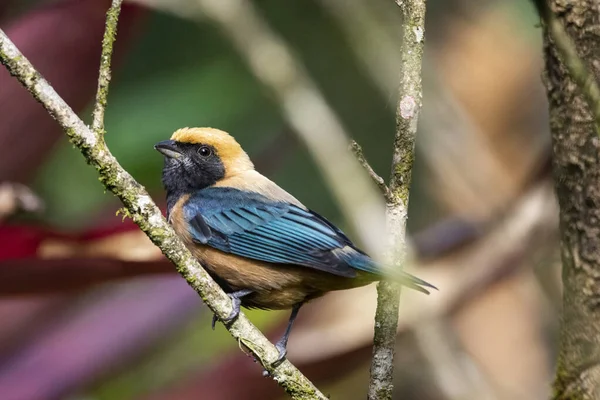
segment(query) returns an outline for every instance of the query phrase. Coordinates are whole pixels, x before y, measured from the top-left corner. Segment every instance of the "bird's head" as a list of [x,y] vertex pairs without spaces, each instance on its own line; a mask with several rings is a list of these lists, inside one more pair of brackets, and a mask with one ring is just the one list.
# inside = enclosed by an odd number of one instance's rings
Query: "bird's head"
[[210,186],[223,179],[234,176],[245,171],[252,170],[254,166],[248,156],[234,138],[224,131],[211,128],[183,128],[178,130],[172,135],[171,139],[160,142],[155,145],[155,149],[165,156],[165,165],[163,171],[163,183],[167,191],[176,191],[187,193]]

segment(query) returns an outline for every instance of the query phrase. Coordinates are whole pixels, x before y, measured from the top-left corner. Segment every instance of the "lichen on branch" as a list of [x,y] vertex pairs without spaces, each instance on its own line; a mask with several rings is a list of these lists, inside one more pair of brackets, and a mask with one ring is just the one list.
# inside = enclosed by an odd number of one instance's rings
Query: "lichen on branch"
[[[391,249],[388,256],[391,264],[401,268],[406,258],[406,227],[410,186],[415,153],[415,142],[418,118],[422,102],[422,93],[421,74],[425,28],[424,24],[426,7],[425,0],[395,0],[401,10],[403,18],[403,42],[401,54],[401,76],[396,121],[396,129],[391,174],[387,199],[387,231]],[[398,320],[398,310],[400,295],[400,284],[383,281],[377,286],[378,298],[375,322],[373,357],[371,367],[371,378],[368,395],[368,400],[392,400],[394,353]]]
[[105,27],[105,31],[102,42],[101,56],[98,80],[98,86],[93,114],[92,128],[98,135],[104,135],[104,117],[108,93],[108,88],[111,78],[111,63],[114,43],[116,39],[117,30],[117,26],[123,0],[113,0],[111,6],[107,12]]

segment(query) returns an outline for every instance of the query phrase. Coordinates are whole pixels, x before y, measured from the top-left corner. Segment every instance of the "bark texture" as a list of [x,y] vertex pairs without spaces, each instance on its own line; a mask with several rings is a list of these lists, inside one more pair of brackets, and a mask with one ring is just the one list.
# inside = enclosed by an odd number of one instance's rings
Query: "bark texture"
[[[544,24],[544,53],[546,64],[544,79],[550,107],[550,126],[552,135],[555,189],[560,208],[561,249],[563,265],[563,314],[561,320],[560,348],[554,385],[553,399],[600,399],[600,171],[600,143],[593,111],[596,107],[585,94],[586,87],[575,83],[582,80],[569,74],[567,54],[556,45],[560,41],[547,18]],[[548,0],[546,11],[551,18],[556,17],[572,40],[577,55],[587,67],[593,78],[597,81],[600,73],[600,10],[597,0]]]
[[[386,222],[391,249],[389,256],[392,265],[402,268],[406,257],[406,228],[410,187],[415,154],[415,143],[418,118],[422,103],[422,89],[421,74],[424,45],[426,0],[396,0],[403,17],[403,33],[402,56],[398,103],[396,115],[396,131],[389,189],[386,196],[387,204]],[[373,355],[370,372],[371,376],[367,400],[391,400],[393,393],[393,376],[395,349],[398,321],[398,310],[400,298],[400,284],[388,281],[382,281],[377,285],[378,299],[375,320],[375,325]]]

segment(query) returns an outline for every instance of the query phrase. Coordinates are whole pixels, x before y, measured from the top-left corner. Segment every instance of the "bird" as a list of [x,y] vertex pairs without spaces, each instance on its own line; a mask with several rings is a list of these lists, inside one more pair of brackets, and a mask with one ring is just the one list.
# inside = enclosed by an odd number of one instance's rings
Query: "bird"
[[174,132],[170,139],[155,144],[154,148],[164,156],[162,183],[166,192],[167,219],[184,243],[210,275],[232,300],[233,310],[222,322],[231,323],[240,314],[240,307],[270,310],[292,309],[286,330],[276,345],[279,355],[275,366],[286,358],[288,341],[293,324],[302,305],[331,291],[349,289],[380,281],[392,271],[391,278],[413,289],[429,294],[428,289],[438,289],[431,284],[398,269],[386,268],[357,247],[342,231],[322,216],[306,207],[297,199],[275,183],[255,170],[252,161],[233,136],[224,131],[213,128],[183,128]]

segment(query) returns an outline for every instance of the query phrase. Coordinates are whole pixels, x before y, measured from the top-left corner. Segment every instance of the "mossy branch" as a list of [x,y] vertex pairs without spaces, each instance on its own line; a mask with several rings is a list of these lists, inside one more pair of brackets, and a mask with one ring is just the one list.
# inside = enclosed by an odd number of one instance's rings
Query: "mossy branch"
[[107,12],[104,35],[103,37],[97,91],[95,104],[93,112],[93,118],[92,127],[93,131],[100,135],[104,135],[104,117],[107,101],[108,89],[111,78],[111,63],[114,43],[116,39],[118,19],[121,10],[122,0],[113,0],[111,6]]
[[571,78],[577,85],[580,89],[588,105],[589,110],[594,119],[595,123],[596,134],[600,136],[600,86],[584,61],[579,57],[575,45],[567,32],[562,22],[556,16],[547,3],[547,0],[532,0],[540,16],[541,22],[546,28],[550,35],[564,65],[567,69]]
[[[419,113],[422,101],[421,73],[425,28],[424,24],[426,7],[425,0],[396,0],[403,14],[403,38],[400,87],[397,111],[397,119],[391,175],[389,186],[390,195],[387,200],[387,226],[392,250],[389,257],[393,265],[402,266],[406,257],[406,228],[409,194],[414,156],[415,140]],[[368,400],[392,400],[393,380],[393,368],[398,319],[398,310],[401,285],[383,280],[377,287],[378,299],[375,321],[374,346],[371,368],[371,377],[368,395]]]
[[[45,108],[66,132],[71,143],[80,150],[88,163],[98,171],[100,180],[106,188],[115,194],[123,203],[130,217],[148,236],[175,265],[177,270],[200,296],[209,308],[220,318],[226,318],[233,308],[229,298],[206,272],[176,235],[146,191],[118,162],[110,152],[100,132],[88,128],[42,76],[35,69],[0,29],[0,61]],[[272,378],[294,399],[327,399],[304,375],[287,360],[275,368],[271,367],[278,356],[278,351],[268,340],[241,312],[239,318],[225,327],[239,343],[244,345],[269,373]],[[106,45],[109,56],[111,44]],[[107,81],[98,86],[106,88]],[[114,22],[116,28],[116,13]]]

